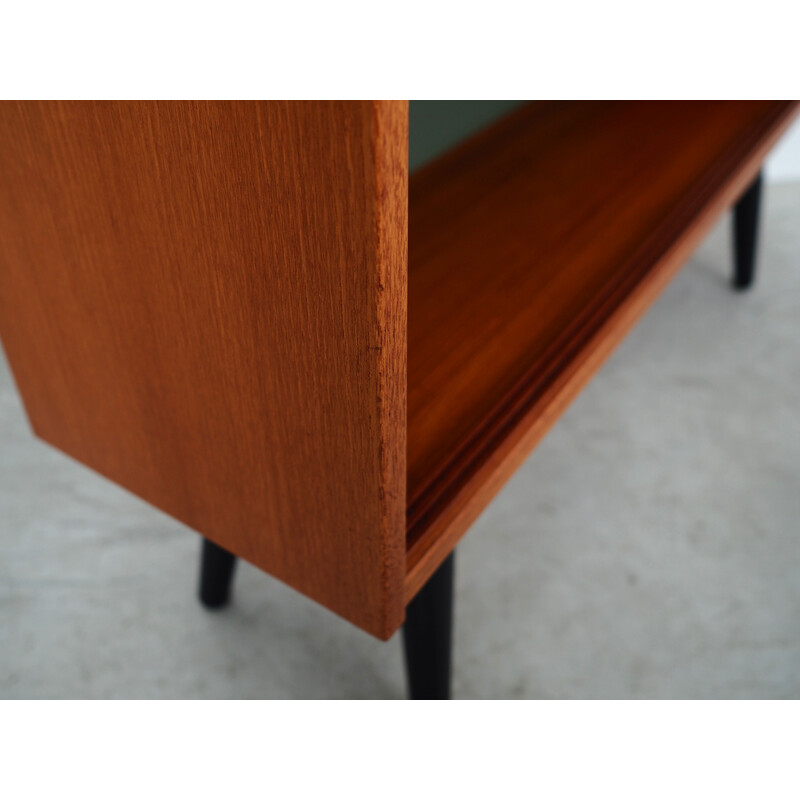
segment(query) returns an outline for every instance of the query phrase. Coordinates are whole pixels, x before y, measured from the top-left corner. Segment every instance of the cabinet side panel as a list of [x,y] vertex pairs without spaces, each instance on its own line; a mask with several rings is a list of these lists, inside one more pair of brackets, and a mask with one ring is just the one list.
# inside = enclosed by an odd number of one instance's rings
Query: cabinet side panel
[[[0,333],[33,428],[41,438],[377,636],[387,638],[402,621],[403,536],[404,487],[405,445],[386,420],[405,415],[405,386],[396,392],[398,363],[405,357],[404,317],[386,310],[398,303],[405,309],[402,236],[389,245],[382,231],[399,223],[387,194],[387,159],[376,105],[368,102],[133,102],[49,103],[0,104]],[[402,486],[395,466],[402,460]],[[385,113],[403,113],[390,103]]]

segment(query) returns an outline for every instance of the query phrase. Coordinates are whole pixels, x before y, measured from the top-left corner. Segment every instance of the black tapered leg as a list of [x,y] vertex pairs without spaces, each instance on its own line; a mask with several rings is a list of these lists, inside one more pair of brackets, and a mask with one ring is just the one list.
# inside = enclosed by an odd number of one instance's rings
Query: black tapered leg
[[451,652],[453,620],[454,569],[454,555],[452,552],[407,607],[405,624],[402,628],[409,693],[411,700],[434,699],[445,700],[450,698]]
[[200,585],[199,590],[199,596],[202,603],[207,609],[218,609],[224,607],[228,603],[233,574],[236,563],[236,556],[207,539],[204,538],[202,548]]
[[734,218],[734,272],[732,284],[735,289],[742,290],[748,288],[753,282],[755,271],[755,261],[759,215],[762,187],[762,174],[760,173],[735,205]]

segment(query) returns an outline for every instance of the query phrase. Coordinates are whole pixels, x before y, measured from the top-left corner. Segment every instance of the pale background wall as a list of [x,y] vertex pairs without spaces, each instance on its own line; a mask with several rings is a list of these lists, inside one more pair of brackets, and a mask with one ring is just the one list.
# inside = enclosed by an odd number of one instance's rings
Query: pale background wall
[[800,180],[800,120],[796,120],[793,125],[773,151],[766,163],[766,175],[771,182],[780,183]]

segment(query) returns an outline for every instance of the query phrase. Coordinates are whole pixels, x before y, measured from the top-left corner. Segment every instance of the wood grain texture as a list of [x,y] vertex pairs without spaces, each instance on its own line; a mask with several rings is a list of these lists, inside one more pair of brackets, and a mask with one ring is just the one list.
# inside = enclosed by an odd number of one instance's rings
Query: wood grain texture
[[765,155],[797,109],[795,102],[690,102],[692,103],[533,103],[411,177],[409,205],[408,542],[407,602],[417,592],[496,493],[683,262],[722,211],[733,203],[756,174]]
[[35,433],[45,440],[373,634],[386,639],[403,621],[405,557],[405,448],[407,104],[401,102],[2,103],[0,113],[0,334]]

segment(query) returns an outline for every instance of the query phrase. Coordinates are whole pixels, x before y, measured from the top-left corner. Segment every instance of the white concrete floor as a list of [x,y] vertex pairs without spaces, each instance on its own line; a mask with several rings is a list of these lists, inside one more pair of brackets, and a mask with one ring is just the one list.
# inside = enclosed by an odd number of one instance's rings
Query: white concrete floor
[[[741,297],[726,289],[730,266],[729,219],[725,219],[464,539],[458,551],[453,695],[459,698],[788,698],[800,694],[800,184],[767,188],[757,286]],[[0,698],[401,698],[404,694],[399,637],[381,644],[247,564],[239,566],[232,608],[217,614],[204,613],[194,599],[199,538],[179,524],[31,437],[6,365],[0,361]]]

